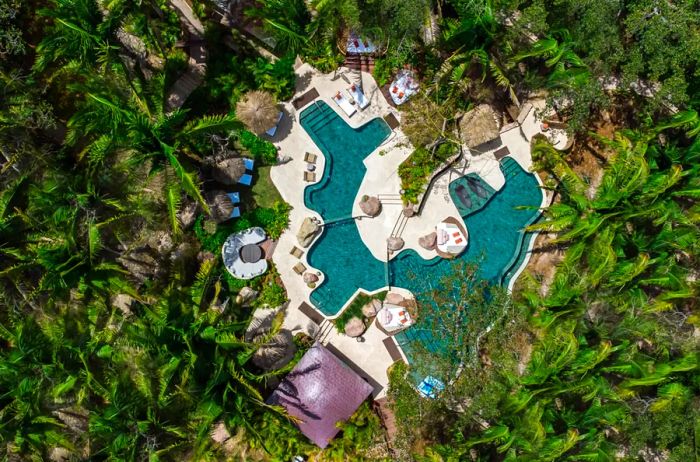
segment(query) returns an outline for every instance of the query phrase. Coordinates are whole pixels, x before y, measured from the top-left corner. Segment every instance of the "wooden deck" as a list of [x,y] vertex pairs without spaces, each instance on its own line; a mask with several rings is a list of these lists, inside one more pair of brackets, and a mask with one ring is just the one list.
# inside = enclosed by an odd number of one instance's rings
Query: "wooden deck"
[[399,361],[403,361],[403,357],[397,345],[392,337],[388,337],[383,340],[383,343],[389,353],[391,358],[394,362]]
[[388,125],[393,130],[399,127],[400,123],[396,117],[393,113],[389,113],[388,115],[384,116],[384,118],[383,118]]
[[310,103],[320,96],[318,92],[314,87],[291,102],[296,110],[298,110]]
[[319,312],[310,305],[303,301],[298,307],[299,311],[305,315],[309,318],[315,323],[319,325],[324,321],[325,317]]
[[501,160],[506,156],[510,155],[509,147],[505,146],[495,151],[494,153],[496,160],[500,161]]

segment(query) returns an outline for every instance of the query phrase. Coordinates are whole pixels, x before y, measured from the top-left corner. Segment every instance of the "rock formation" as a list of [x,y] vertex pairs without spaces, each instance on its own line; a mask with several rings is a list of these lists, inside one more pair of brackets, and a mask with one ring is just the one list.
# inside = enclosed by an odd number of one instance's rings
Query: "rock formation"
[[391,237],[387,239],[387,246],[390,251],[397,251],[403,248],[405,244],[404,240],[402,238],[398,237]]
[[309,246],[318,232],[320,227],[316,220],[310,217],[305,218],[298,231],[296,236],[300,245],[305,248]]
[[380,214],[382,209],[381,203],[377,197],[371,196],[363,196],[362,200],[358,203],[360,208],[364,214],[370,217],[374,217]]
[[427,250],[433,250],[436,248],[437,238],[437,232],[433,232],[419,238],[419,245]]

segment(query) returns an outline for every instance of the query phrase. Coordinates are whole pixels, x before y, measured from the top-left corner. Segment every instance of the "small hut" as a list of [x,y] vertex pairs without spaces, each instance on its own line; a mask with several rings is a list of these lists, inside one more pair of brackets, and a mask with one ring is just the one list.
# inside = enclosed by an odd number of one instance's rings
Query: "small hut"
[[236,117],[253,132],[257,135],[261,135],[276,125],[278,121],[279,113],[276,102],[272,94],[262,91],[256,91],[246,93],[236,106]]
[[218,182],[227,185],[236,185],[245,172],[246,170],[244,159],[239,157],[234,157],[232,158],[226,159],[216,163],[213,168],[212,173],[213,178]]
[[467,112],[462,118],[459,124],[462,142],[470,148],[474,148],[481,145],[498,138],[500,134],[500,120],[496,111],[489,104],[482,104]]
[[228,220],[231,216],[235,206],[227,193],[221,190],[214,190],[205,194],[205,199],[210,210],[212,218],[218,223]]

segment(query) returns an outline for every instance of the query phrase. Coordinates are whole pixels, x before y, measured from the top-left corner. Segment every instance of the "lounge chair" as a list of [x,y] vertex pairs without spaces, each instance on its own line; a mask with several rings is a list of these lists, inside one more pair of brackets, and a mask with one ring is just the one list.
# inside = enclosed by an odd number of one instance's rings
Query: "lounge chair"
[[348,117],[350,117],[356,112],[356,108],[340,93],[342,92],[337,92],[333,99],[338,106],[345,112]]
[[304,181],[309,182],[315,182],[316,180],[316,176],[315,172],[311,172],[305,171],[304,174]]
[[304,157],[304,161],[312,164],[316,163],[317,157],[317,155],[312,153],[306,152]]
[[229,218],[237,218],[241,216],[240,208],[235,206]]
[[307,269],[303,263],[299,262],[293,268],[293,269],[297,274],[302,275]]
[[234,192],[232,193],[227,193],[227,195],[231,200],[233,204],[237,204],[240,203],[240,196],[239,192]]
[[291,255],[297,258],[301,258],[302,257],[304,253],[302,250],[295,246],[294,245],[290,252]]
[[275,135],[280,122],[283,116],[283,112],[280,111],[276,122],[275,125],[265,132],[268,136],[273,137]]
[[249,158],[245,158],[243,159],[246,170],[252,171],[254,168],[254,160]]
[[357,85],[353,83],[348,89],[349,94],[353,97],[357,104],[360,109],[364,109],[370,104],[369,101],[364,94],[361,88]]
[[245,175],[242,175],[238,182],[241,184],[248,186],[250,186],[252,182],[252,175],[248,174],[243,174]]

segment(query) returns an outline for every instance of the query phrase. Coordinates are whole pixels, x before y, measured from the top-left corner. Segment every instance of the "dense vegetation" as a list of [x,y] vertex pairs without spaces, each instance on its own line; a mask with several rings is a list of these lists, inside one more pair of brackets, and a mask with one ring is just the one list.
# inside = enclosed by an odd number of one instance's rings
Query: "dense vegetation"
[[[400,429],[392,460],[459,461],[463,460],[692,461],[700,451],[698,271],[700,267],[700,70],[700,12],[695,1],[493,0],[311,0],[269,0],[228,2],[236,24],[256,24],[273,39],[274,63],[259,52],[257,40],[212,20],[213,4],[203,0],[192,2],[206,26],[207,69],[202,82],[180,109],[166,109],[169,95],[190,64],[179,42],[188,40],[180,15],[164,0],[0,0],[0,442],[4,460],[286,460],[299,453],[325,460],[381,460],[383,455],[367,451],[382,438],[377,415],[366,405],[343,427],[345,431],[323,452],[308,443],[280,409],[264,404],[268,391],[287,370],[263,370],[251,359],[279,329],[280,319],[255,342],[244,336],[255,307],[282,305],[287,297],[275,269],[247,284],[261,294],[251,307],[235,298],[243,284],[227,275],[220,258],[220,246],[230,233],[255,224],[277,238],[286,227],[289,209],[272,190],[267,196],[242,191],[243,216],[237,220],[217,224],[204,194],[220,187],[209,175],[216,152],[228,150],[254,158],[259,166],[277,162],[276,148],[247,129],[236,114],[236,105],[250,90],[264,90],[280,101],[291,98],[295,82],[293,66],[296,55],[327,73],[344,61],[337,45],[351,28],[381,46],[374,72],[380,85],[389,82],[397,70],[409,64],[421,78],[421,94],[403,109],[402,126],[416,150],[401,171],[408,201],[416,200],[433,170],[452,153],[449,142],[430,149],[436,141],[453,140],[456,119],[473,106],[486,102],[509,114],[535,93],[543,95],[577,140],[572,154],[557,153],[543,138],[532,141],[535,166],[556,200],[533,229],[551,234],[541,251],[560,256],[554,277],[525,274],[512,295],[475,279],[473,266],[459,267],[442,283],[453,289],[425,293],[434,303],[455,308],[433,326],[448,355],[420,350],[415,364],[394,366],[390,393]],[[435,374],[450,386],[435,400],[419,398],[412,385],[415,374]],[[214,443],[209,434],[222,423],[228,436],[222,444]],[[309,345],[297,337],[297,359]],[[595,166],[582,169],[582,156]]]

